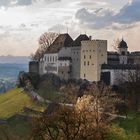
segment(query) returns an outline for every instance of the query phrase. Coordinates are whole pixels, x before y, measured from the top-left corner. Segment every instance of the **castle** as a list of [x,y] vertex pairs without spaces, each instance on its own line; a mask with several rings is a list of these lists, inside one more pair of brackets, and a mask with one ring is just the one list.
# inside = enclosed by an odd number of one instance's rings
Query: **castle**
[[69,79],[85,79],[89,81],[95,81],[93,82],[104,81],[106,84],[111,85],[118,85],[123,73],[123,76],[127,77],[126,79],[128,80],[128,74],[130,71],[134,73],[139,65],[140,65],[140,52],[128,52],[128,47],[126,42],[122,39],[118,46],[118,52],[108,52],[107,49],[107,40],[101,40],[93,39],[93,41],[91,35],[89,38],[86,34],[82,34],[78,36],[75,40],[72,39],[69,34],[60,34],[53,43],[49,47],[40,61],[41,62],[36,62],[34,61],[29,63],[29,71],[38,73],[41,75],[48,73],[52,73],[57,75],[62,79],[68,80]]

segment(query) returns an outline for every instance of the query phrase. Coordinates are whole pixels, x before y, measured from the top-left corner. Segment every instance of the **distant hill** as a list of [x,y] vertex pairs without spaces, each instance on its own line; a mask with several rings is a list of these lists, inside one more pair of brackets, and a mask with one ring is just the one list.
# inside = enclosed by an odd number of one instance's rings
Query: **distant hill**
[[20,71],[23,71],[28,72],[28,64],[22,64],[8,63],[4,64],[6,63],[0,63],[0,93],[5,93],[7,91],[16,87],[16,85],[18,77]]
[[12,63],[19,64],[27,64],[30,60],[29,56],[13,56],[7,55],[9,56],[0,56],[0,63],[11,63],[14,64]]

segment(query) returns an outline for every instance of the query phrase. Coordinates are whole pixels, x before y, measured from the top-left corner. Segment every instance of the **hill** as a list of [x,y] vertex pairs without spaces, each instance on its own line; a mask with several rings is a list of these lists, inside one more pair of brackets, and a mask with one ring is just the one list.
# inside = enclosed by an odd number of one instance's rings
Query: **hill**
[[40,111],[43,110],[44,106],[34,101],[30,98],[26,92],[19,88],[12,90],[4,94],[0,95],[0,119],[6,119],[18,113],[23,113],[23,108],[28,107],[28,108]]
[[29,56],[13,56],[7,55],[9,56],[0,56],[0,63],[7,63],[12,64],[10,63],[14,64],[12,63],[19,64],[28,64],[30,60]]

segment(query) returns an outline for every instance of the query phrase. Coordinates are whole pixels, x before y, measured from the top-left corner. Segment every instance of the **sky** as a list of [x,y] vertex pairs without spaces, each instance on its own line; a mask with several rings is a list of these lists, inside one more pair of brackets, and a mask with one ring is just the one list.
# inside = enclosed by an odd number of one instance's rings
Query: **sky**
[[140,0],[0,0],[0,55],[28,56],[35,52],[38,47],[38,40],[41,35],[45,32],[52,32],[63,33],[68,32],[74,40],[79,34],[84,34],[91,35],[93,39],[103,39],[108,40],[108,50],[113,50],[112,43],[113,45],[114,40],[124,38],[128,45],[130,51],[140,51],[139,38],[140,40]]

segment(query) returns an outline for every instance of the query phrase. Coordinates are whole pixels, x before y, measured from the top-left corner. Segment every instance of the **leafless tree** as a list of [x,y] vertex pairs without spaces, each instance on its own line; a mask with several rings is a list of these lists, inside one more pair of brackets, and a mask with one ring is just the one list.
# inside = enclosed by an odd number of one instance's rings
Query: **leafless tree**
[[36,118],[33,122],[33,126],[31,138],[33,140],[37,140],[35,139],[40,138],[40,140],[93,140],[104,140],[108,132],[109,124],[111,120],[112,116],[110,114],[112,111],[113,113],[115,109],[114,104],[115,106],[114,101],[115,103],[118,101],[115,94],[111,92],[112,91],[108,88],[102,87],[96,87],[98,86],[93,84],[93,85],[89,87],[89,89],[86,94],[83,97],[79,98],[77,102],[73,107],[62,105],[56,110],[50,114],[44,112],[43,116]]
[[115,40],[113,40],[112,46],[115,51],[118,51],[118,47],[120,42],[120,39],[118,38]]
[[43,33],[40,37],[38,43],[39,41],[39,47],[35,53],[36,54],[31,54],[31,58],[34,60],[40,61],[40,60],[43,56],[48,47],[53,43],[58,36],[58,34],[56,33],[50,32],[47,32]]
[[136,70],[132,69],[128,70],[126,74],[121,77],[126,80],[124,80],[125,82],[121,84],[120,85],[121,91],[119,92],[122,92],[123,97],[124,95],[124,100],[128,100],[129,104],[129,107],[134,109],[138,111],[140,106],[139,101],[140,103],[140,67],[138,64],[135,69]]

